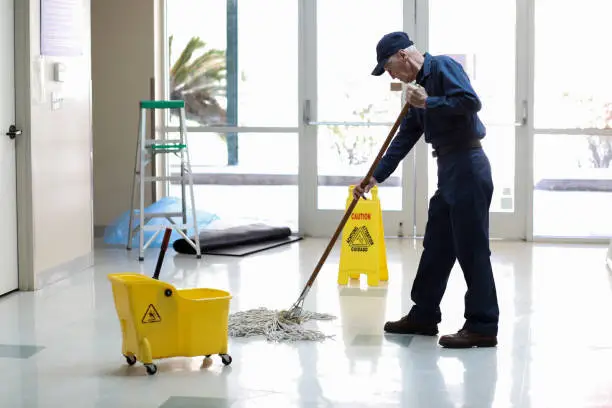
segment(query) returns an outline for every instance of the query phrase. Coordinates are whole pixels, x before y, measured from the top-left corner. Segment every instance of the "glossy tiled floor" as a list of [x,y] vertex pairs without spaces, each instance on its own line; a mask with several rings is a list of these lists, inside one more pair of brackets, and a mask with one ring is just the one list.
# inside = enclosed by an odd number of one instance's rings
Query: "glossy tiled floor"
[[[35,293],[20,293],[0,299],[0,407],[116,407],[236,407],[539,407],[612,407],[612,278],[605,266],[606,246],[536,245],[521,243],[493,243],[493,259],[502,316],[497,349],[449,350],[438,348],[436,338],[381,335],[385,319],[396,319],[410,308],[409,292],[420,252],[420,242],[388,240],[390,280],[386,287],[371,289],[355,287],[339,289],[336,283],[338,253],[331,255],[306,303],[308,309],[336,314],[337,320],[319,324],[320,328],[336,337],[323,343],[271,344],[259,339],[229,339],[233,364],[224,368],[217,356],[203,368],[201,358],[158,360],[159,373],[148,377],[140,364],[127,368],[121,355],[121,335],[106,274],[119,271],[139,271],[151,275],[156,259],[153,251],[142,266],[123,250],[101,249],[96,252],[96,266]],[[232,311],[257,307],[286,308],[294,302],[327,243],[316,239],[306,241],[244,258],[206,257],[200,261],[169,252],[160,278],[181,287],[214,287],[228,290],[233,294]],[[462,325],[464,281],[459,269],[454,270],[443,305],[442,332],[453,332]]]

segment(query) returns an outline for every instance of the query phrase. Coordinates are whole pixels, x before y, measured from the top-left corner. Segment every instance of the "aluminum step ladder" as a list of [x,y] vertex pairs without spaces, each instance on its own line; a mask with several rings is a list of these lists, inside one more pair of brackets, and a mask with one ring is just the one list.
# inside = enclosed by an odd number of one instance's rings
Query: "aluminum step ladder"
[[[175,230],[194,248],[197,258],[201,258],[201,254],[193,185],[193,178],[188,147],[185,119],[185,105],[183,100],[174,100],[168,101],[144,100],[140,102],[139,117],[139,130],[132,186],[130,214],[128,234],[127,249],[131,250],[133,237],[138,231],[139,235],[139,261],[143,261],[145,251],[160,233],[166,229],[168,225],[147,225],[152,218],[166,218],[170,223],[170,228]],[[180,212],[169,212],[145,213],[145,183],[150,182],[154,183],[158,181],[178,181],[181,185],[181,200],[182,204]],[[175,140],[159,139],[146,139],[146,123],[147,111],[158,109],[178,109],[180,125],[179,139]],[[152,163],[155,156],[161,154],[173,154],[180,158],[180,176],[164,176],[160,177],[146,176],[146,167]],[[139,224],[133,229],[134,220],[136,217],[134,209],[135,194],[137,189],[139,190]],[[188,186],[191,205],[191,220],[187,221],[186,190]],[[145,244],[144,239],[144,231],[156,231]],[[194,240],[190,239],[186,234],[188,227],[193,227],[194,233]],[[177,223],[173,220],[179,216],[183,223]]]

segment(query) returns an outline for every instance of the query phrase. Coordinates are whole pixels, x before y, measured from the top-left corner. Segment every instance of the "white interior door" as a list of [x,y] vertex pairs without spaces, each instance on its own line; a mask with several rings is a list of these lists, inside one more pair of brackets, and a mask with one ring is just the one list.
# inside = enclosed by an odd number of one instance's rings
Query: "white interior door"
[[[300,5],[300,96],[303,113],[300,129],[300,231],[311,236],[329,236],[334,232],[345,210],[350,185],[359,183],[367,173],[402,108],[403,93],[387,74],[376,78],[370,74],[376,63],[376,44],[383,35],[392,31],[405,30],[414,23],[414,6],[411,0],[356,0],[322,1],[301,0]],[[385,236],[413,235],[413,157],[412,152],[379,188]]]
[[[483,107],[479,115],[487,129],[487,134],[483,140],[483,146],[491,162],[494,185],[494,191],[490,212],[490,234],[492,238],[526,239],[526,186],[530,122],[527,118],[529,50],[528,41],[527,0],[417,0],[417,34],[416,45],[423,51],[427,51],[434,55],[446,54],[451,56],[462,64],[482,102]],[[417,166],[416,223],[417,234],[422,235],[425,230],[429,199],[437,189],[436,160],[431,155],[431,147],[423,145],[422,140],[418,148]]]
[[15,123],[15,92],[14,69],[14,0],[0,0],[0,154],[0,215],[2,219],[2,225],[0,229],[0,259],[2,259],[0,271],[0,296],[18,289],[17,223],[16,202],[16,184],[15,141],[6,133],[13,133],[11,128]]

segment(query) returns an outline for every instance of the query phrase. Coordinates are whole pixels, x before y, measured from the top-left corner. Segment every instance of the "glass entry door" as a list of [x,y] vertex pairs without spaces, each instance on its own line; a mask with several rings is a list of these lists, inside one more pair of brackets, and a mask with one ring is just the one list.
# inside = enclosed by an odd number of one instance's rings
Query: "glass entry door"
[[[462,64],[482,102],[480,117],[487,129],[487,134],[483,140],[483,146],[491,162],[495,190],[493,196],[490,212],[490,229],[492,238],[520,239],[526,238],[526,188],[529,138],[527,114],[529,53],[527,28],[527,0],[417,0],[417,28],[416,45],[422,51],[427,51],[433,55],[447,54]],[[425,230],[429,198],[437,191],[436,159],[431,156],[431,148],[421,140],[418,149],[417,165],[416,220],[417,235],[422,235]]]
[[[310,236],[329,236],[334,232],[344,213],[350,185],[359,183],[366,174],[402,108],[402,87],[387,75],[375,77],[370,74],[376,63],[376,44],[383,35],[391,31],[413,29],[414,8],[410,1],[394,0],[356,0],[316,1],[300,1],[301,77],[300,87],[302,118],[300,133],[300,230]],[[378,187],[386,236],[413,235],[413,154],[409,154],[387,181]]]
[[[612,81],[609,76],[612,71],[612,54],[608,50],[608,40],[612,35],[612,27],[609,23],[609,17],[612,13],[612,1],[586,0],[580,3],[548,0],[536,0],[533,5],[534,31],[534,53],[533,66],[534,88],[534,120],[533,179],[528,187],[532,194],[533,232],[534,239],[583,239],[608,241],[612,233],[612,219],[608,215],[612,202]],[[571,53],[574,49],[588,63],[559,63],[560,58]],[[572,21],[572,35],[559,42],[566,28],[564,21]]]

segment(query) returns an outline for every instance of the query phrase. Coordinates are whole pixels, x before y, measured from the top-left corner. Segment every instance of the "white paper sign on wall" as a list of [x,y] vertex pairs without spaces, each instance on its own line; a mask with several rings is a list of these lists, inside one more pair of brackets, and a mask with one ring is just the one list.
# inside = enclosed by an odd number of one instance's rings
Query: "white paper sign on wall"
[[61,56],[66,57],[83,55],[83,0],[41,0],[41,55],[48,56]]

